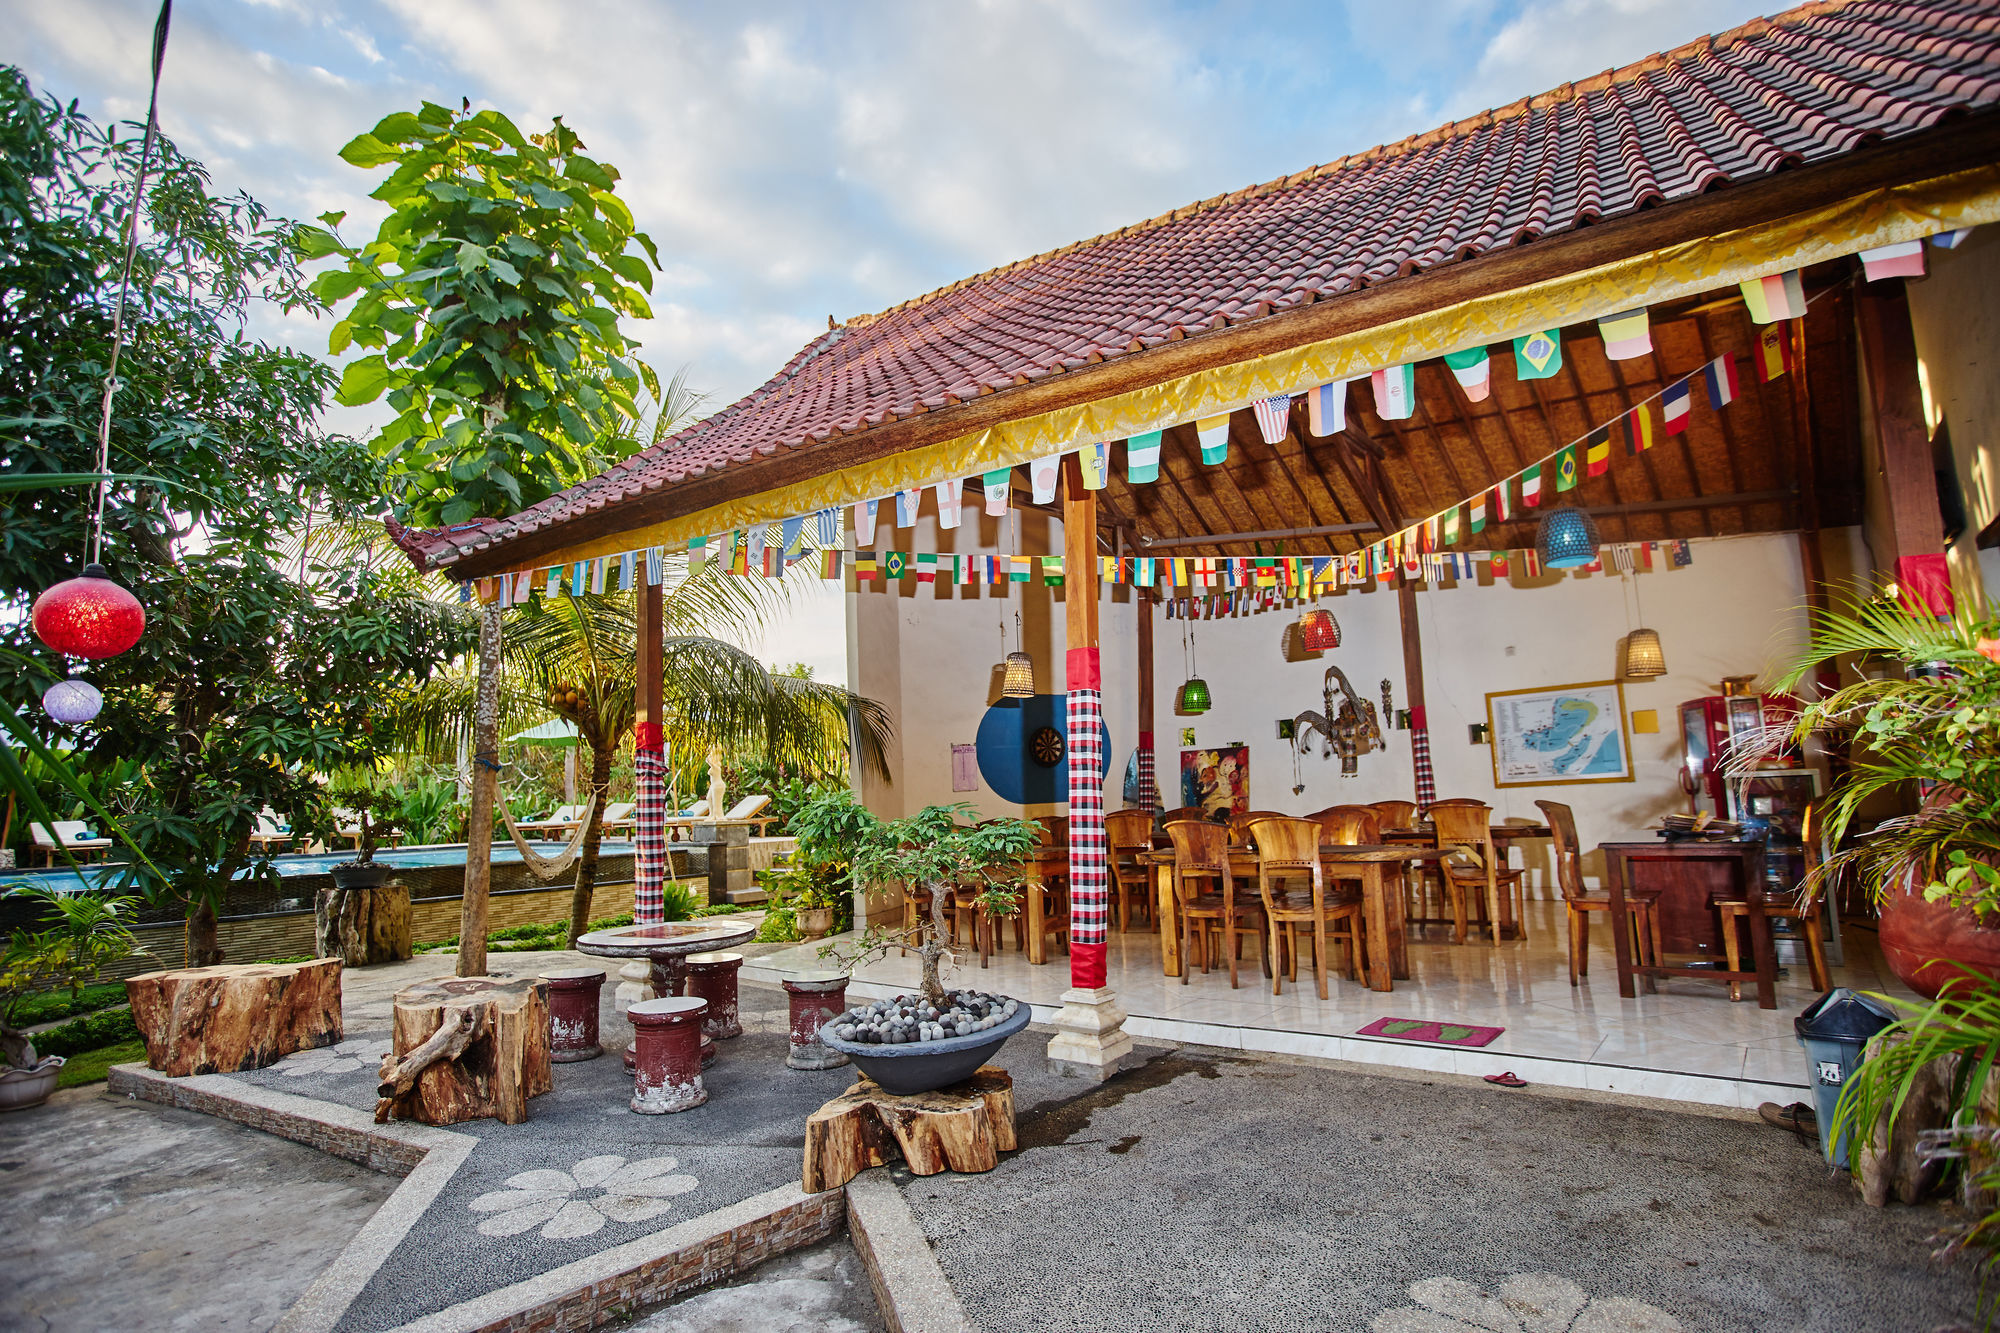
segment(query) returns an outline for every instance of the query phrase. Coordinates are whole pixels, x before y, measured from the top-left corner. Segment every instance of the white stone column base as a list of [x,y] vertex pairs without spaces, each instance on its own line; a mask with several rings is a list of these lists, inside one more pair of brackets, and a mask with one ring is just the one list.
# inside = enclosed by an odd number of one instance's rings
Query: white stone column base
[[1046,1051],[1050,1069],[1061,1076],[1086,1078],[1100,1083],[1110,1078],[1133,1053],[1133,1039],[1122,1029],[1126,1016],[1110,987],[1091,989],[1068,989],[1062,996],[1063,1007],[1055,1019],[1056,1034]]
[[651,969],[649,959],[639,958],[628,963],[617,972],[620,979],[614,993],[614,1006],[617,1013],[623,1016],[634,1003],[656,998],[651,979]]

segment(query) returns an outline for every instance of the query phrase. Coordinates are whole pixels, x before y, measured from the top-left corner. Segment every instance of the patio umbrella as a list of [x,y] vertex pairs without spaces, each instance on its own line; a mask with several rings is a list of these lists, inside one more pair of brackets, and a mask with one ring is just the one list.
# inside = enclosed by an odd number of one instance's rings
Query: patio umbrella
[[565,801],[575,802],[577,783],[577,749],[580,739],[578,729],[573,723],[557,718],[522,731],[506,738],[507,743],[566,748],[564,781]]

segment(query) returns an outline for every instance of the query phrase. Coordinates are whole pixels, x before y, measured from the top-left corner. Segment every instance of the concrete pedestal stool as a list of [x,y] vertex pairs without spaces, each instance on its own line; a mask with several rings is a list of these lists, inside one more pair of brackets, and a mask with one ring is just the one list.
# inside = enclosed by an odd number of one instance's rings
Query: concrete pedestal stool
[[[685,959],[675,959],[676,965],[671,971],[670,991],[662,991],[658,998],[680,997],[688,989],[691,975],[684,967]],[[718,1051],[714,1037],[709,1030],[709,1022],[703,1021],[700,1043],[700,1063],[705,1068],[717,1059]],[[623,1062],[628,1071],[636,1071],[637,1047],[636,1042],[624,1052]],[[734,974],[730,977],[732,1017],[735,1011],[734,998]],[[737,958],[740,967],[741,955],[729,954],[724,956]],[[658,970],[654,974],[658,982]],[[694,955],[703,958],[709,955]]]
[[603,1053],[599,1043],[600,997],[606,975],[603,970],[586,968],[554,971],[543,975],[549,984],[549,1001],[551,1028],[551,1059],[556,1062],[574,1062],[596,1058]]
[[701,1074],[700,1031],[708,1002],[697,998],[663,997],[634,1004],[627,1013],[635,1028],[636,1071],[631,1110],[643,1114],[664,1114],[688,1110],[705,1103],[707,1097]]
[[802,1070],[820,1070],[846,1065],[849,1057],[824,1046],[819,1039],[819,1028],[845,1009],[845,990],[849,979],[846,973],[835,970],[813,970],[789,974],[781,980],[789,998],[789,1051],[786,1062],[789,1067]]
[[744,956],[734,952],[708,952],[689,955],[685,961],[688,994],[708,1000],[709,1010],[703,1028],[705,1037],[716,1040],[734,1039],[743,1033],[739,1018],[738,975]]

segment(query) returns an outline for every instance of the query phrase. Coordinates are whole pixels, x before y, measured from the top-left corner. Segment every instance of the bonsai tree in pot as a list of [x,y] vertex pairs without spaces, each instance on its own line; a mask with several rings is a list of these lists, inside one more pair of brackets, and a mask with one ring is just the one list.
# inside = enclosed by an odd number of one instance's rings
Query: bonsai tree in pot
[[385,881],[392,867],[376,865],[373,859],[383,835],[394,831],[401,819],[403,798],[398,794],[384,791],[362,782],[335,787],[328,795],[334,803],[353,812],[358,821],[358,845],[355,858],[332,866],[331,872],[337,887],[344,889],[377,887]]
[[[1020,904],[1024,861],[1038,844],[1039,830],[1033,823],[1012,818],[972,822],[973,807],[962,804],[929,807],[906,819],[878,824],[876,835],[856,845],[852,857],[853,876],[860,882],[900,881],[907,899],[919,908],[917,931],[925,1000],[933,1006],[945,1006],[948,997],[939,975],[940,962],[949,954],[945,903],[958,886],[976,888],[975,903],[995,915],[1011,914]],[[909,943],[902,930],[871,929],[863,933],[858,948],[844,954],[837,945],[821,951],[850,967]]]
[[1881,943],[1893,971],[1911,987],[1932,997],[1964,967],[2000,980],[2000,742],[2000,608],[1960,590],[1956,615],[1942,620],[1892,597],[1866,600],[1816,615],[1810,645],[1779,684],[1788,690],[1841,655],[1858,654],[1874,676],[1865,676],[1805,706],[1793,726],[1768,737],[1766,747],[1737,756],[1732,768],[1752,767],[1775,744],[1800,743],[1817,732],[1858,748],[1850,768],[1836,781],[1824,808],[1824,832],[1835,846],[1861,822],[1864,805],[1886,794],[1900,795],[1914,810],[1882,821],[1831,856],[1801,886],[1806,893],[1856,883],[1882,907]]
[[0,956],[0,1109],[38,1104],[53,1091],[64,1059],[57,1055],[38,1060],[31,1038],[13,1022],[20,1004],[29,995],[62,987],[70,990],[74,999],[106,966],[141,951],[123,918],[137,900],[84,893],[66,894],[42,888],[20,888],[6,896],[33,900],[49,924],[42,930],[16,929]]

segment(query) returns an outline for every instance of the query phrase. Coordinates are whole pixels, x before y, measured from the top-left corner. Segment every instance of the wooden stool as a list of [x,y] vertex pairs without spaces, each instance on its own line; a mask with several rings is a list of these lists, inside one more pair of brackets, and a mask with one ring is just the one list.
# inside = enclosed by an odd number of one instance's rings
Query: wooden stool
[[171,1077],[264,1068],[298,1050],[331,1045],[342,1040],[341,984],[342,962],[337,958],[322,958],[303,963],[223,965],[142,973],[125,982],[132,1016],[146,1043],[148,1066]]
[[712,1040],[732,1039],[741,1035],[742,1029],[739,1018],[738,975],[744,956],[734,952],[707,952],[689,955],[686,960],[687,994],[708,1000],[709,1009],[704,1025],[704,1036]]
[[806,1125],[802,1188],[810,1193],[839,1188],[861,1172],[899,1155],[914,1175],[930,1175],[948,1169],[961,1172],[985,1172],[997,1166],[997,1152],[1017,1148],[1011,1077],[1003,1070],[986,1065],[962,1082],[929,1092],[904,1096],[887,1093],[865,1075],[848,1091],[811,1114]]
[[382,1060],[375,1117],[378,1123],[395,1118],[439,1126],[489,1116],[512,1125],[528,1119],[528,1099],[552,1090],[548,983],[538,978],[486,977],[440,979],[407,987],[394,996],[393,1052]]
[[548,982],[551,1026],[550,1057],[554,1062],[575,1062],[597,1058],[603,1052],[599,1043],[600,997],[606,974],[602,969],[564,969],[545,974],[543,978]]
[[819,1029],[845,1009],[845,991],[849,978],[843,971],[825,970],[799,972],[783,978],[782,983],[789,997],[790,1021],[790,1047],[786,1062],[789,1068],[804,1070],[821,1070],[849,1064],[848,1056],[825,1047],[819,1040]]
[[665,1114],[689,1110],[706,1102],[707,1096],[701,1074],[701,1023],[707,1011],[707,1001],[689,997],[664,997],[634,1004],[628,1012],[635,1029],[636,1070],[631,1109],[640,1114]]

